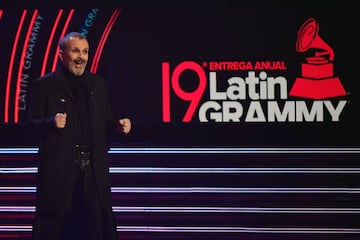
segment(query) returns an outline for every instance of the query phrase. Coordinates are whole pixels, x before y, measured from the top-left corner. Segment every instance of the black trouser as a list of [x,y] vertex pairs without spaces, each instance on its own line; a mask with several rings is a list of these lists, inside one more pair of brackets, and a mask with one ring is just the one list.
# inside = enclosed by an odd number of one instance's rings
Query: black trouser
[[106,209],[100,207],[95,189],[94,178],[92,172],[91,165],[87,165],[82,171],[77,171],[74,188],[72,206],[70,213],[50,212],[37,212],[35,218],[33,233],[33,239],[36,240],[113,240],[117,239],[115,218],[111,208],[111,206]]

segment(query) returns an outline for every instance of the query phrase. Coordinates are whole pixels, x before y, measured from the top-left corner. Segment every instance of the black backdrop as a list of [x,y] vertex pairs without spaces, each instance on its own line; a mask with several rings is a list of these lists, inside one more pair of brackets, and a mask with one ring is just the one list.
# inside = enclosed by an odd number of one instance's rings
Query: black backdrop
[[[359,118],[358,110],[360,101],[357,59],[360,55],[358,45],[359,29],[357,25],[359,21],[358,9],[351,6],[336,7],[307,5],[293,8],[270,4],[251,6],[218,1],[209,1],[193,5],[185,3],[170,5],[150,4],[140,5],[120,3],[109,6],[101,3],[89,7],[82,3],[50,6],[46,4],[6,6],[0,7],[3,11],[0,21],[0,49],[1,53],[0,64],[2,70],[0,74],[1,106],[5,106],[6,91],[9,73],[9,61],[21,15],[25,9],[29,17],[36,9],[41,17],[41,26],[36,33],[36,40],[33,45],[31,59],[32,67],[27,70],[29,84],[39,75],[50,33],[60,9],[64,10],[50,53],[52,62],[60,30],[65,24],[65,16],[73,9],[73,14],[67,31],[86,29],[93,58],[97,47],[101,44],[101,35],[114,12],[119,9],[119,14],[107,36],[96,72],[104,76],[107,80],[111,102],[116,116],[129,116],[133,121],[133,132],[126,138],[111,138],[112,145],[149,146],[299,146],[359,146],[357,125]],[[239,122],[200,122],[198,115],[200,105],[209,100],[209,81],[198,105],[191,121],[183,123],[182,119],[188,107],[188,102],[182,100],[169,88],[171,121],[167,122],[163,121],[163,62],[169,63],[171,74],[175,67],[187,60],[201,65],[209,80],[209,69],[203,63],[227,61],[232,62],[247,61],[253,63],[257,61],[278,61],[286,64],[286,69],[265,70],[268,76],[281,76],[286,77],[288,92],[297,77],[301,76],[301,66],[307,53],[298,53],[295,48],[299,28],[308,18],[314,18],[319,25],[318,34],[334,51],[333,76],[338,77],[346,90],[347,95],[318,100],[322,106],[325,99],[335,106],[341,101],[347,102],[337,121],[332,120],[324,109],[323,120],[295,121],[278,121],[246,122],[243,115]],[[18,131],[17,124],[12,117],[15,111],[12,107],[16,98],[12,89],[10,98],[9,120],[5,121],[5,107],[1,109],[0,116],[5,126],[2,131],[1,144],[6,145],[32,144],[32,138],[28,136],[24,137],[22,131]],[[226,80],[231,77],[246,77],[249,70],[227,70],[217,72],[219,87],[227,88]],[[197,88],[198,82],[197,76],[190,72],[182,75],[181,82],[184,88],[191,92]],[[281,101],[278,96],[274,99],[280,106],[287,102],[304,101],[311,108],[314,100],[289,96]],[[248,98],[239,101],[244,107],[244,116],[252,100]],[[266,115],[268,98],[260,101]],[[25,118],[25,111],[19,110],[19,123]],[[18,70],[20,60],[14,62],[14,71]],[[90,26],[85,24],[90,15],[93,20]],[[26,42],[19,40],[19,51]],[[22,27],[24,36],[28,28]],[[21,89],[26,92],[28,84]]]

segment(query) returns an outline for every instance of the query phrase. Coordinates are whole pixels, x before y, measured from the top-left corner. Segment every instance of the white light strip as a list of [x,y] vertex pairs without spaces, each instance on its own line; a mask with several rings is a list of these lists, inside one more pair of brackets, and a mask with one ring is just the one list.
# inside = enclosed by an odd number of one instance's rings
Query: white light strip
[[289,234],[302,233],[319,233],[326,234],[330,233],[332,234],[336,233],[349,234],[360,233],[360,229],[356,228],[275,228],[237,227],[189,227],[185,226],[181,227],[149,226],[118,226],[117,230],[121,232],[174,232],[194,232],[217,233],[278,233],[285,233]]
[[360,173],[360,168],[171,168],[149,167],[110,167],[110,172],[113,173]]
[[[216,233],[265,233],[294,234],[298,233],[302,234],[306,233],[313,234],[356,234],[360,233],[360,229],[356,228],[291,228],[277,228],[243,227],[221,227],[203,226],[199,227],[195,226],[168,227],[164,226],[117,226],[117,231],[120,232],[179,232],[193,232]],[[28,232],[32,231],[32,226],[28,226],[0,225],[0,231],[3,232]]]
[[260,153],[276,153],[280,154],[299,153],[326,153],[324,154],[333,153],[360,153],[360,148],[307,148],[289,148],[285,147],[273,148],[219,148],[215,147],[211,148],[194,148],[190,147],[184,148],[126,148],[118,148],[114,147],[109,149],[109,153],[159,153],[165,153],[186,154],[203,153],[201,154],[210,153],[231,154]]
[[[360,173],[360,168],[174,168],[152,167],[110,167],[110,173],[116,174],[133,173],[152,173],[150,174],[159,173],[183,173],[187,174],[196,173],[255,173],[335,173],[340,174],[342,173],[347,174]],[[10,168],[12,167],[2,168],[0,166],[0,173],[7,174],[37,174],[37,167]]]
[[[356,147],[346,147],[342,148],[336,147],[305,148],[295,147],[284,147],[270,148],[272,147],[264,148],[221,148],[217,147],[195,148],[189,147],[185,148],[163,147],[135,147],[125,148],[111,147],[108,152],[112,154],[126,153],[127,154],[135,154],[142,153],[147,154],[156,153],[160,154],[162,153],[189,154],[198,153],[222,153],[220,154],[231,153],[241,154],[250,153],[273,153],[282,154],[297,153],[301,154],[308,153],[314,154],[315,153],[322,153],[326,154],[333,153],[353,153],[357,154],[360,153],[360,148]],[[34,147],[25,147],[23,148],[0,148],[0,154],[33,154],[38,152],[38,148]]]
[[36,187],[0,187],[0,193],[35,193],[36,191]]
[[26,167],[18,168],[20,167],[13,168],[10,167],[6,168],[0,168],[0,174],[36,174],[38,169],[37,167]]
[[360,193],[360,188],[235,188],[197,187],[179,187],[175,188],[163,187],[112,187],[111,189],[113,193],[233,193],[231,194],[238,193],[349,193],[353,194],[356,193]]
[[35,207],[33,206],[0,206],[0,212],[35,212]]
[[[347,194],[355,194],[360,193],[360,188],[232,188],[210,187],[150,187],[112,187],[111,189],[112,193],[227,193],[231,194],[238,193],[314,193]],[[0,193],[33,193],[36,191],[36,187],[0,187]]]
[[[166,207],[120,207],[114,206],[113,208],[114,212],[159,212],[194,213],[231,213],[283,213],[318,214],[336,214],[349,214],[360,213],[360,208],[274,208],[234,207],[170,207],[172,206]],[[22,212],[35,213],[35,206],[0,206],[0,212]]]
[[0,231],[3,232],[11,232],[15,231],[18,232],[31,232],[32,230],[32,226],[20,225],[22,226],[10,225],[0,225]]
[[38,152],[38,148],[0,148],[0,154],[37,154]]
[[301,213],[301,214],[305,213],[314,214],[319,213],[324,214],[331,213],[331,214],[335,213],[352,214],[356,213],[360,213],[360,208],[262,208],[230,207],[117,207],[113,207],[114,212],[177,212],[181,213],[185,212],[196,213],[203,213],[201,212],[210,213],[216,213],[223,212],[230,213],[228,212],[235,213],[233,212],[242,213]]

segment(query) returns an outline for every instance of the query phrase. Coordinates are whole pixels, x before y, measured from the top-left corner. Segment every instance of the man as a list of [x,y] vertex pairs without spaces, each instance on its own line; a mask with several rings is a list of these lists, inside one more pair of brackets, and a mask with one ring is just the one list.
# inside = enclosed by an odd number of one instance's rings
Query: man
[[117,129],[120,133],[127,134],[131,129],[131,122],[129,118],[114,119],[110,107],[104,79],[85,70],[89,56],[89,44],[86,37],[76,32],[71,32],[59,41],[59,50],[60,67],[55,71],[35,80],[32,95],[31,93],[29,112],[27,123],[40,137],[36,211],[33,229],[33,238],[48,240],[56,239],[67,240],[74,239],[79,240],[98,239],[105,240],[116,239],[116,221],[112,212],[109,167],[107,156],[107,133]]

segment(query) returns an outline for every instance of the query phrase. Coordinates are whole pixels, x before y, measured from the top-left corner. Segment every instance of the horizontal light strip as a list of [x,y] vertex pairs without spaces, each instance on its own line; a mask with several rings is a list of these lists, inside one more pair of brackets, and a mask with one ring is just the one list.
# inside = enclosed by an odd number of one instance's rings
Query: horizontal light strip
[[121,232],[157,232],[194,232],[217,233],[278,233],[282,233],[293,234],[297,233],[324,234],[336,234],[334,233],[349,234],[360,233],[360,229],[356,228],[262,228],[240,227],[189,227],[185,226],[181,227],[149,226],[118,226],[117,230]]
[[35,207],[33,206],[0,206],[0,212],[35,212]]
[[254,208],[232,207],[113,207],[114,212],[178,212],[182,213],[183,212],[190,212],[197,213],[201,212],[212,213],[227,212],[227,213],[231,212],[232,213],[236,212],[241,213],[302,213],[308,213],[312,214],[319,213],[344,213],[349,214],[360,213],[360,208]]
[[[303,213],[316,214],[316,213],[323,214],[332,214],[336,213],[347,214],[355,214],[360,213],[360,208],[261,208],[229,207],[118,207],[114,206],[113,208],[114,212],[165,212],[188,213],[220,213],[236,213],[234,212],[241,213],[298,213],[305,214]],[[27,212],[31,213],[35,212],[35,206],[0,206],[0,212]]]
[[111,189],[113,193],[353,193],[360,193],[360,188],[232,188],[200,187],[179,187],[175,188],[161,187],[112,187]]
[[22,226],[10,225],[0,225],[0,231],[3,232],[10,232],[14,231],[19,232],[28,232],[32,231],[32,226],[20,225]]
[[186,148],[110,148],[109,153],[165,153],[186,154],[203,153],[201,154],[210,153],[232,154],[257,153],[276,153],[280,154],[297,153],[360,153],[360,148],[289,148],[285,147],[273,148],[216,148],[218,147],[210,148],[193,148],[190,147]]
[[[188,174],[195,173],[227,173],[280,173],[335,173],[340,174],[342,173],[347,174],[360,173],[360,168],[170,168],[148,167],[110,167],[110,173],[116,174],[121,173],[121,174],[128,173],[152,173],[150,174],[159,173],[169,173],[173,174],[177,173],[181,174],[182,173]],[[0,168],[0,173],[7,174],[37,174],[37,167],[33,167],[13,168],[9,167],[7,168]]]
[[[197,187],[176,187],[172,188],[166,187],[112,187],[111,189],[112,193],[227,193],[231,194],[238,193],[318,193],[345,194],[352,193],[350,194],[360,193],[360,188],[237,188]],[[0,193],[33,193],[36,191],[36,187],[0,187]]]
[[[212,153],[229,154],[264,153],[272,153],[283,154],[296,153],[300,154],[311,153],[311,154],[318,153],[323,153],[327,154],[332,153],[353,153],[355,154],[360,153],[360,148],[347,147],[345,148],[329,148],[331,147],[323,148],[290,148],[286,147],[270,148],[219,148],[215,147],[211,148],[190,148],[192,147],[184,148],[159,148],[161,147],[145,148],[139,147],[123,148],[111,147],[108,152],[111,154],[117,154],[121,153],[132,154],[150,154],[155,153],[159,154],[166,153],[166,154],[173,153],[177,154]],[[38,148],[0,148],[0,154],[33,154],[38,152]]]
[[111,167],[110,170],[111,173],[360,173],[360,168],[168,168],[146,167],[133,167],[129,168],[121,167]]
[[[191,173],[254,173],[338,173],[336,174],[343,173],[347,174],[352,173],[360,174],[360,168],[169,168],[147,167],[110,167],[110,172],[115,174],[120,173],[124,174],[125,173],[184,173],[190,174]],[[0,173],[7,174],[37,174],[37,167],[33,167],[13,168],[9,167],[7,168],[0,168]]]
[[[307,233],[308,234],[356,234],[360,233],[360,229],[356,228],[291,228],[277,228],[235,227],[228,227],[224,226],[220,227],[204,226],[199,227],[195,226],[168,227],[165,226],[117,226],[117,231],[120,232],[179,232],[193,232],[216,233],[265,233],[294,234],[298,233],[303,234]],[[32,226],[26,226],[0,225],[0,231],[3,232],[28,232],[32,231]]]
[[37,167],[30,167],[16,168],[12,168],[8,167],[10,168],[0,168],[0,174],[31,174],[36,174],[37,172]]
[[0,148],[0,154],[37,154],[38,152],[38,148]]

